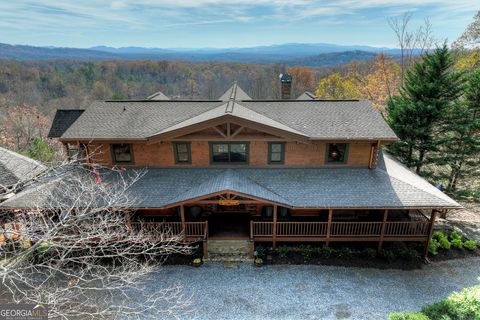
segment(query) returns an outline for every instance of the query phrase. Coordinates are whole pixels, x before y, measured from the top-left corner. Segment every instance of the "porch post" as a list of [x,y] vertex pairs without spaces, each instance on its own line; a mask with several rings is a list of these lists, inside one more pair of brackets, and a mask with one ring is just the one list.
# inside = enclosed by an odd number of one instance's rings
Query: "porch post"
[[428,250],[429,244],[431,240],[432,235],[434,226],[436,212],[433,208],[431,212],[431,213],[429,229],[428,238],[426,242],[425,241],[425,246],[423,256],[424,259],[426,259],[428,254]]
[[180,211],[181,223],[183,235],[184,241],[186,240],[186,229],[185,218],[184,205],[180,205]]
[[273,217],[272,234],[272,239],[273,244],[272,246],[274,250],[276,248],[276,244],[277,226],[277,205],[274,205],[273,208]]
[[383,241],[386,227],[386,223],[388,215],[388,210],[386,209],[385,208],[383,218],[383,222],[381,227],[381,231],[379,243],[378,244],[377,252],[379,255],[382,249]]
[[326,239],[326,246],[328,246],[330,241],[331,231],[332,222],[333,216],[333,209],[329,209],[328,216],[327,230]]

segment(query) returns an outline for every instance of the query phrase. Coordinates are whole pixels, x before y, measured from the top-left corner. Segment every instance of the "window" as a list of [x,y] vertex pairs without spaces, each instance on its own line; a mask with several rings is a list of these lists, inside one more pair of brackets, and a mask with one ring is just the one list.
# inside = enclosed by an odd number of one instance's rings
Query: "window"
[[347,162],[348,144],[342,143],[330,143],[332,144],[327,144],[327,149],[326,162],[330,164],[343,164]]
[[268,163],[271,164],[282,164],[284,163],[285,155],[285,143],[281,142],[272,142],[268,144],[269,149],[268,150]]
[[118,164],[133,164],[133,152],[132,145],[130,144],[112,144],[111,147],[112,153],[113,163]]
[[248,143],[241,142],[219,143],[210,143],[211,147],[211,162],[214,164],[232,163],[235,164],[243,164],[248,163]]
[[174,148],[175,162],[178,164],[190,164],[191,162],[191,152],[190,143],[186,142],[176,142],[172,144]]

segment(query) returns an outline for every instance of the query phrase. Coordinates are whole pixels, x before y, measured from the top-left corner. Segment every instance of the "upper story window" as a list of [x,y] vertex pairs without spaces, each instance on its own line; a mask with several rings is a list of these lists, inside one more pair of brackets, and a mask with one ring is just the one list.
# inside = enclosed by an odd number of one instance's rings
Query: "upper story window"
[[211,150],[211,164],[226,164],[230,163],[235,164],[244,164],[248,163],[248,143],[242,142],[226,142],[228,143],[220,142],[210,142]]
[[175,159],[176,164],[191,164],[191,152],[190,143],[186,142],[175,142],[173,144]]
[[331,143],[326,145],[327,154],[326,155],[326,163],[329,164],[343,164],[347,163],[348,149],[348,144],[344,143]]
[[285,160],[285,143],[281,142],[270,142],[268,145],[268,163],[271,164],[283,164]]
[[133,148],[131,144],[112,144],[111,146],[113,162],[115,164],[133,164]]

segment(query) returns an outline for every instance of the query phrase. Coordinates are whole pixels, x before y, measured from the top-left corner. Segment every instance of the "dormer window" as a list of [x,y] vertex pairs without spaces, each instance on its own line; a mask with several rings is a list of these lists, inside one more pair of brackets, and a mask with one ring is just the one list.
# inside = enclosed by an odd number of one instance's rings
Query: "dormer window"
[[329,164],[343,164],[347,163],[348,144],[344,143],[331,143],[326,145],[327,152],[326,159],[326,163]]
[[285,160],[285,143],[281,142],[270,142],[268,145],[268,163],[271,164],[283,164]]
[[190,143],[188,142],[175,142],[173,144],[175,159],[175,163],[178,164],[191,164],[191,152]]
[[244,164],[248,163],[248,143],[244,142],[210,142],[211,154],[211,164]]
[[111,147],[112,155],[112,159],[114,164],[133,164],[133,149],[131,144],[112,144]]

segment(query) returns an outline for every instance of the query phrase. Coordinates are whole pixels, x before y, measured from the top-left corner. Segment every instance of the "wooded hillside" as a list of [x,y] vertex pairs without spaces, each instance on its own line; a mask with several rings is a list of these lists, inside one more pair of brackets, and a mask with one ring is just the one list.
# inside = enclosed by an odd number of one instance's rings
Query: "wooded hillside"
[[[51,117],[57,108],[83,108],[96,99],[143,99],[157,91],[161,91],[171,97],[186,99],[217,99],[235,80],[250,95],[254,98],[271,99],[279,97],[279,80],[278,75],[285,70],[279,65],[264,65],[241,63],[204,62],[200,63],[188,62],[153,61],[113,61],[91,62],[69,61],[32,62],[0,61],[0,111],[3,117],[7,108],[19,105],[37,106],[42,113]],[[328,72],[328,69],[312,69],[315,77],[309,88],[300,88],[314,91],[317,78]],[[301,91],[294,85],[294,96],[299,95]]]

